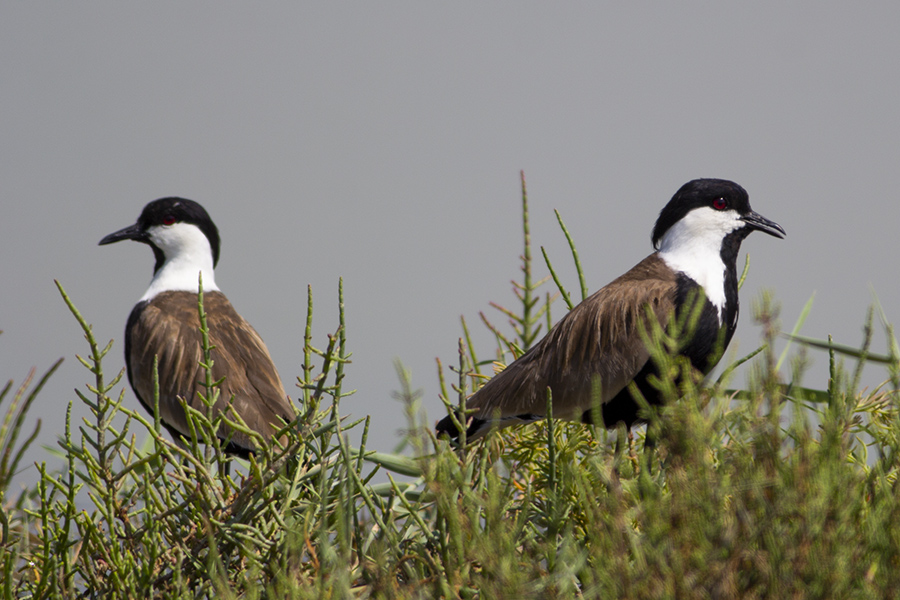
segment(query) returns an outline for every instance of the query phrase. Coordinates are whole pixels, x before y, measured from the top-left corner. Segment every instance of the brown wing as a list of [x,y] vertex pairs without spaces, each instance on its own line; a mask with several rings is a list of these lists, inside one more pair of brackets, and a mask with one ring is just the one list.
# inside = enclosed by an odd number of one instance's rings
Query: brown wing
[[602,402],[606,403],[624,388],[637,374],[650,357],[640,335],[640,321],[646,319],[646,306],[651,305],[661,325],[666,324],[673,310],[675,297],[675,276],[656,254],[652,254],[626,273],[586,299],[571,311],[536,345],[485,384],[467,403],[468,407],[481,409],[475,416],[484,419],[522,415],[544,415],[546,411],[546,391],[548,387],[552,390],[554,417],[577,420],[590,408],[595,377],[599,376]]
[[[196,294],[188,292],[165,292],[155,297],[135,321],[131,333],[130,365],[132,385],[143,403],[149,404],[153,399],[152,374],[154,356],[159,355],[160,417],[169,427],[185,435],[189,433],[185,415],[176,398],[182,397],[194,408],[205,410],[197,394],[205,394],[205,372],[199,365],[202,355]],[[216,413],[225,411],[233,395],[233,407],[250,428],[264,435],[270,435],[295,417],[281,380],[265,345],[253,328],[238,314],[225,296],[218,292],[204,293],[204,306],[207,316],[214,363],[212,373],[215,381],[225,376],[215,408]],[[247,436],[235,432],[231,443],[249,450],[255,447]]]

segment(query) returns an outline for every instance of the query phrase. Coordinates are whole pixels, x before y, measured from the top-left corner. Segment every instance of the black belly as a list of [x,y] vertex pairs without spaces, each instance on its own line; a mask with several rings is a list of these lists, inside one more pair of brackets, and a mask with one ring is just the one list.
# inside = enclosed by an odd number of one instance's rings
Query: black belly
[[[715,367],[725,350],[733,335],[737,318],[736,292],[733,301],[726,300],[726,308],[723,312],[724,328],[719,325],[718,311],[708,300],[704,300],[704,305],[694,333],[680,353],[691,361],[692,367],[705,375]],[[627,386],[602,406],[603,424],[608,428],[615,428],[620,421],[628,427],[646,421],[639,416],[639,406]],[[658,375],[657,367],[651,358],[641,369],[633,380],[638,390],[650,405],[659,405],[664,402],[658,390],[648,380],[650,375]],[[684,306],[686,300],[698,286],[693,280],[683,276],[679,283],[677,305]],[[582,423],[594,423],[589,409],[582,414]]]

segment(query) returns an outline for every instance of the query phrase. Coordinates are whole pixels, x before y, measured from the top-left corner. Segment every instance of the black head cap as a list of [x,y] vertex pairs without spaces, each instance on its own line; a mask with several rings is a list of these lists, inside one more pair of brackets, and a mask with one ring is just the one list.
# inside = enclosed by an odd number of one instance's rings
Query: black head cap
[[198,227],[205,235],[209,241],[213,256],[214,267],[218,262],[220,250],[220,237],[216,226],[205,209],[198,203],[191,200],[177,197],[168,197],[155,200],[147,204],[135,224],[108,235],[98,243],[104,245],[127,239],[146,243],[153,246],[157,261],[157,270],[164,259],[161,253],[152,243],[147,234],[148,230],[155,226],[171,225],[177,223],[189,223]]
[[719,179],[697,179],[684,184],[661,211],[652,233],[653,246],[658,249],[662,238],[672,225],[676,223],[691,211],[701,207],[709,207],[715,210],[735,210],[747,226],[746,233],[756,229],[777,237],[783,237],[784,231],[779,225],[762,217],[751,209],[747,192],[739,185],[731,181]]

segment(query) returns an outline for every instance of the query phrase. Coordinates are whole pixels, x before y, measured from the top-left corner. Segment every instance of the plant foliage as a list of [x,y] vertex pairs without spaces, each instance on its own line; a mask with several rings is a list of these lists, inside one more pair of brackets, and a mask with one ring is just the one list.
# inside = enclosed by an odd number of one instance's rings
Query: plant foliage
[[[804,346],[784,370],[785,355],[775,356],[773,344],[781,329],[775,304],[765,296],[754,309],[763,333],[763,345],[745,358],[731,359],[717,380],[700,381],[677,354],[677,331],[648,331],[647,342],[663,374],[657,382],[668,402],[648,412],[655,445],[644,444],[647,429],[611,431],[552,420],[488,435],[484,441],[456,446],[434,438],[409,373],[398,364],[399,392],[410,426],[397,448],[408,455],[367,449],[368,419],[350,423],[341,416],[344,372],[350,367],[342,292],[338,293],[339,321],[320,349],[312,340],[313,296],[309,290],[303,365],[298,379],[297,418],[284,429],[285,444],[269,445],[232,469],[216,435],[231,428],[246,429],[236,414],[213,415],[218,385],[209,372],[216,353],[204,336],[207,411],[190,411],[193,436],[177,443],[161,432],[158,416],[130,409],[120,372],[108,378],[102,362],[114,343],[101,345],[60,284],[59,291],[85,335],[89,354],[77,358],[89,372],[91,382],[72,399],[89,407],[91,418],[68,424],[59,444],[62,467],[40,463],[37,487],[9,498],[10,482],[38,429],[24,438],[27,411],[57,362],[29,393],[32,373],[13,396],[0,427],[0,565],[4,598],[348,598],[881,598],[900,590],[900,505],[897,477],[900,466],[900,353],[887,320],[888,352],[870,352],[872,313],[861,349],[799,337],[800,318],[792,336]],[[452,367],[438,366],[441,396],[449,409],[465,409],[465,399],[495,371],[528,349],[552,324],[550,305],[559,296],[569,308],[574,303],[542,247],[548,277],[534,279],[527,196],[522,178],[524,245],[521,280],[513,282],[517,306],[494,305],[510,323],[500,325],[480,314],[497,343],[479,359],[465,318]],[[801,386],[807,344],[830,352],[829,380],[819,390]],[[872,391],[859,390],[861,369],[868,359],[886,366],[886,384]],[[752,367],[749,387],[738,391],[726,387],[734,367],[746,361]],[[588,290],[572,236],[556,213],[576,264],[581,298]],[[849,375],[838,358],[843,355],[856,362]],[[14,387],[11,381],[0,393],[0,404]],[[553,281],[557,292],[541,291]]]

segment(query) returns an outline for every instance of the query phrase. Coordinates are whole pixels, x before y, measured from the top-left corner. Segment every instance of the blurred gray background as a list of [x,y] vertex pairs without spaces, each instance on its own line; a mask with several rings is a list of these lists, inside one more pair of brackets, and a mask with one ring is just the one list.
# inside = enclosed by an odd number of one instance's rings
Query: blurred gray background
[[[755,210],[786,227],[786,241],[755,234],[743,246],[753,259],[733,350],[746,354],[760,341],[749,307],[765,288],[775,291],[788,330],[813,292],[817,297],[803,333],[858,345],[865,313],[876,292],[890,319],[900,314],[896,263],[897,169],[900,162],[900,3],[758,2],[743,6],[709,3],[453,3],[447,6],[413,3],[27,3],[0,5],[0,283],[0,377],[21,382],[32,365],[42,371],[61,355],[67,358],[31,411],[44,422],[39,444],[52,445],[62,431],[66,405],[90,378],[74,357],[88,349],[52,282],[59,278],[102,342],[116,340],[106,366],[109,377],[122,366],[122,333],[128,313],[150,281],[153,260],[148,248],[135,243],[98,248],[100,237],[134,222],[145,202],[171,194],[196,199],[209,210],[224,238],[216,282],[265,339],[289,390],[300,370],[307,285],[315,291],[315,345],[337,326],[337,278],[344,278],[349,350],[354,353],[345,384],[359,391],[341,404],[345,413],[373,418],[370,447],[390,451],[405,424],[392,362],[398,358],[410,369],[432,421],[441,415],[434,357],[452,364],[464,314],[484,355],[492,345],[476,317],[492,300],[510,305],[521,252],[519,169],[527,175],[535,249],[544,244],[571,290],[578,286],[552,209],[560,210],[577,243],[592,291],[625,271],[651,251],[649,234],[658,212],[682,183],[697,177],[733,178],[748,190]],[[825,388],[827,357],[814,351],[806,385]],[[882,368],[868,367],[864,377],[870,386],[886,378]],[[55,459],[36,446],[27,462]],[[32,465],[19,480],[35,477]],[[126,403],[138,405],[128,388]]]

